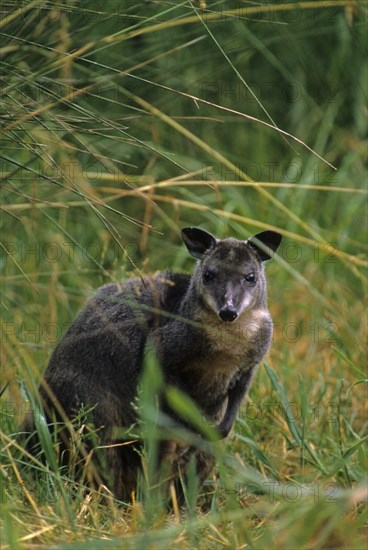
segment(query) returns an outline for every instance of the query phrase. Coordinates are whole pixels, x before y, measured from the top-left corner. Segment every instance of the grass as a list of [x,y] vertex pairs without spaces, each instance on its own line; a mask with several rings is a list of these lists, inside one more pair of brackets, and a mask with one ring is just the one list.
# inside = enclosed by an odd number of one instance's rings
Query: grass
[[[366,294],[366,89],[365,2],[353,1],[251,4],[226,2],[93,2],[79,1],[58,3],[39,0],[21,3],[4,2],[4,16],[1,22],[1,224],[3,236],[0,255],[2,297],[1,396],[1,540],[4,548],[255,548],[366,548],[367,453]],[[32,402],[50,353],[88,296],[103,283],[168,267],[189,272],[194,264],[178,240],[181,226],[198,225],[218,236],[245,238],[265,228],[276,228],[285,235],[279,257],[268,264],[269,306],[275,325],[273,344],[265,365],[261,366],[229,440],[216,446],[218,466],[203,495],[192,476],[184,509],[167,512],[158,492],[142,490],[131,505],[119,505],[107,494],[86,491],[57,465],[57,444],[41,422],[47,464],[29,456],[15,439],[20,424]],[[155,440],[148,438],[146,482],[151,483]],[[172,396],[178,407],[187,405],[178,395]]]

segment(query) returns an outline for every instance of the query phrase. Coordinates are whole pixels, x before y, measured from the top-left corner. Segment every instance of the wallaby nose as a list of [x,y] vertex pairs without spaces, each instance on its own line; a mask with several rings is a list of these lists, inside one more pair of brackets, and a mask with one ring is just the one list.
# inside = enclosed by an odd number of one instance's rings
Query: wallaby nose
[[236,310],[232,308],[225,308],[221,310],[220,309],[219,315],[222,320],[228,322],[234,321],[237,317],[238,315]]

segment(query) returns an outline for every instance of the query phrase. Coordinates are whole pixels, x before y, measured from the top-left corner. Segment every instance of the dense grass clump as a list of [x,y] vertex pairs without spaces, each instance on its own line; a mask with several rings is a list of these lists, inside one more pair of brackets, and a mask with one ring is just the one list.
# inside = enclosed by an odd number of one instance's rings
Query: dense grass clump
[[[1,540],[4,547],[86,548],[366,548],[367,457],[366,288],[366,148],[367,52],[365,42],[366,4],[361,0],[249,3],[217,0],[212,2],[64,1],[35,0],[27,2],[4,2],[1,22],[1,230],[2,341],[0,426],[1,434]],[[48,430],[40,411],[37,427],[42,443],[42,455],[31,457],[15,436],[28,410],[38,410],[37,387],[52,350],[88,296],[103,283],[166,268],[189,272],[194,265],[178,239],[181,226],[198,225],[220,237],[247,238],[261,229],[278,229],[284,237],[280,254],[268,266],[270,312],[275,322],[273,345],[266,364],[262,366],[229,440],[215,446],[219,466],[203,492],[199,492],[194,474],[189,478],[184,509],[174,506],[170,513],[151,482],[159,427],[152,425],[149,391],[141,394],[142,425],[146,438],[144,479],[131,505],[118,504],[104,487],[86,492],[83,476],[76,481],[59,464],[57,436]],[[158,382],[152,364],[146,374],[149,387]],[[182,396],[171,396],[179,409],[187,406]],[[93,429],[80,418],[86,434],[94,438]]]

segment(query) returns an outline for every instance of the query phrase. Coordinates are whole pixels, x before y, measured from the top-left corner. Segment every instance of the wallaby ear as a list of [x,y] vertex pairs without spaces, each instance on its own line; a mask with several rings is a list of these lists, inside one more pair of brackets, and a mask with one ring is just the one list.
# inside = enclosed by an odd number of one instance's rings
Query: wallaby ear
[[216,243],[216,239],[209,233],[201,229],[193,227],[190,227],[182,229],[181,233],[183,241],[191,255],[196,258],[200,259],[206,251],[215,247]]
[[282,239],[282,235],[276,232],[272,231],[265,231],[255,235],[248,240],[248,245],[254,250],[255,250],[261,261],[269,260],[277,249],[280,244]]

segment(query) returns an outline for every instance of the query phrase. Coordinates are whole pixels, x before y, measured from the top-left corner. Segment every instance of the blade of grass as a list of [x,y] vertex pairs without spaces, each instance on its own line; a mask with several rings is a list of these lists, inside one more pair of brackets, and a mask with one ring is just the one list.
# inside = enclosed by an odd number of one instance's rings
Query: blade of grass
[[327,474],[327,470],[308,443],[304,441],[301,434],[287,397],[285,389],[276,373],[269,365],[265,364],[266,372],[271,382],[272,386],[280,398],[285,419],[290,432],[298,446],[304,446],[304,447],[323,474]]

